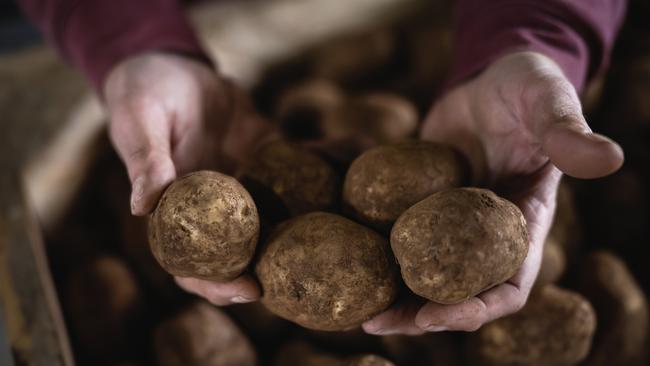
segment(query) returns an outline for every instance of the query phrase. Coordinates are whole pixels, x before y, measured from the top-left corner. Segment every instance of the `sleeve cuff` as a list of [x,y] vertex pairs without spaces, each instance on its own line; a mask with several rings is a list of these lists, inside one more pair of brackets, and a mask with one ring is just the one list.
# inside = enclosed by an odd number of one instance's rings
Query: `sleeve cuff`
[[597,31],[592,31],[589,23],[580,17],[582,9],[573,9],[566,2],[546,0],[542,2],[537,0],[519,1],[488,1],[464,0],[457,8],[455,23],[454,65],[446,86],[446,90],[477,74],[492,62],[508,53],[516,51],[535,51],[543,54],[556,61],[578,92],[582,90],[588,77],[593,76],[606,62],[605,46]]
[[185,18],[183,11],[175,1],[141,0],[109,0],[107,1],[79,1],[62,24],[61,41],[63,51],[87,76],[97,91],[101,91],[104,80],[112,67],[127,57],[149,51],[166,51],[180,53],[197,59],[208,64],[213,65],[202,48],[193,30]]

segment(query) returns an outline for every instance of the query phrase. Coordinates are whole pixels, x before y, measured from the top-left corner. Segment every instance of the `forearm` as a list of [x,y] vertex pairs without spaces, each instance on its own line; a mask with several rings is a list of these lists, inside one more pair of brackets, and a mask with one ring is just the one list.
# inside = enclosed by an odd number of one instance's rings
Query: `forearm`
[[453,86],[481,71],[493,61],[507,53],[516,50],[536,51],[548,56],[560,65],[565,74],[578,91],[582,90],[586,81],[606,67],[616,35],[624,16],[627,0],[621,0],[474,0],[458,0],[454,20],[454,64],[448,86]]
[[190,55],[209,62],[190,26],[185,18],[181,7],[177,0],[95,0],[91,1],[75,0],[20,0],[23,9],[42,31],[49,42],[53,43],[65,58],[80,69],[99,90],[107,74],[114,65],[132,55],[154,50],[175,52]]

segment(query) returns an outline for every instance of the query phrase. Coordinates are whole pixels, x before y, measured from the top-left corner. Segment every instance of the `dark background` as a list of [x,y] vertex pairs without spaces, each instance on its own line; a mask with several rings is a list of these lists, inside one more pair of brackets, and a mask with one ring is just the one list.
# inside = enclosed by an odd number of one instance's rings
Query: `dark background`
[[20,9],[14,0],[0,0],[0,54],[15,50],[40,42],[41,38],[36,28],[31,25],[25,18]]

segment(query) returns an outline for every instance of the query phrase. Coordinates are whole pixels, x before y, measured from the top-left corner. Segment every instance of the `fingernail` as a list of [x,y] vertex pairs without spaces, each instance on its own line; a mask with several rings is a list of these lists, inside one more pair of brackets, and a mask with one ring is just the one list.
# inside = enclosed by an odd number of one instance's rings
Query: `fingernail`
[[446,331],[449,329],[445,326],[435,325],[430,325],[426,327],[425,330],[429,332],[437,332]]
[[140,177],[136,178],[133,183],[132,189],[131,202],[131,210],[132,214],[136,214],[136,209],[138,204],[142,198],[144,189],[144,177]]
[[254,301],[253,299],[248,298],[241,296],[236,296],[234,297],[233,297],[229,300],[233,303],[248,303]]

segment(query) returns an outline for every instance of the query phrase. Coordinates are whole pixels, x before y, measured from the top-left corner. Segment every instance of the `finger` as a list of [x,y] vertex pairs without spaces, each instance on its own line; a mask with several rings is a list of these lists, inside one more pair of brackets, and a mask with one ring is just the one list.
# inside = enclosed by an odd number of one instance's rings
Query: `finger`
[[602,135],[590,132],[585,129],[586,121],[581,117],[565,117],[559,120],[547,129],[542,139],[542,147],[555,166],[568,175],[578,178],[596,178],[608,175],[618,170],[623,165],[624,157],[622,148],[612,140]]
[[427,331],[440,331],[444,330],[463,331],[474,331],[478,329],[484,324],[498,318],[518,311],[525,303],[529,291],[524,291],[511,283],[507,282],[485,292],[462,303],[453,305],[444,305],[430,302],[423,306],[416,316],[415,323],[421,329]]
[[153,210],[162,192],[176,178],[176,170],[170,152],[170,124],[169,117],[162,107],[152,103],[132,101],[125,105],[119,105],[112,110],[110,128],[111,138],[115,147],[126,166],[132,186],[131,203],[131,210],[134,215],[145,215]]
[[236,303],[245,303],[255,301],[260,298],[260,291],[258,286],[251,276],[246,274],[241,276],[230,282],[221,283],[193,278],[175,277],[175,281],[180,287],[189,292],[202,297],[214,304],[221,306]]
[[408,335],[419,335],[425,332],[415,325],[415,317],[423,302],[410,301],[412,302],[395,305],[386,311],[363,323],[362,327],[365,332],[370,334],[377,335],[403,334]]
[[609,138],[592,132],[583,116],[580,102],[574,88],[566,78],[560,74],[555,75],[553,70],[547,72],[551,74],[538,78],[528,88],[529,92],[524,95],[529,107],[527,119],[534,124],[532,129],[546,154],[554,165],[568,175],[578,178],[595,178],[611,174],[620,168],[624,160],[622,148]]

